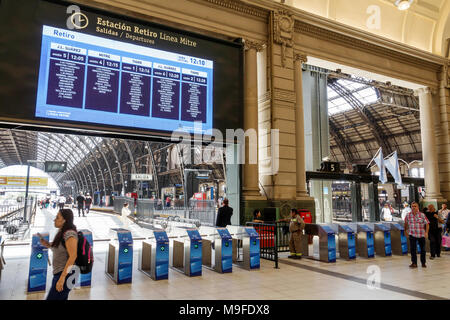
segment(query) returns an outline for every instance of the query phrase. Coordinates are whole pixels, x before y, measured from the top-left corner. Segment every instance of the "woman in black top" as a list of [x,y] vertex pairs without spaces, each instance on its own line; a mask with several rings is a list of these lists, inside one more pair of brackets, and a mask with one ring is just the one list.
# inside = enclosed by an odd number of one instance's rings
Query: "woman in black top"
[[433,260],[435,256],[440,257],[441,246],[442,238],[442,229],[438,227],[438,213],[435,208],[433,204],[429,204],[428,209],[425,214],[430,223],[429,234],[428,236],[430,241],[430,247],[431,255],[430,259]]

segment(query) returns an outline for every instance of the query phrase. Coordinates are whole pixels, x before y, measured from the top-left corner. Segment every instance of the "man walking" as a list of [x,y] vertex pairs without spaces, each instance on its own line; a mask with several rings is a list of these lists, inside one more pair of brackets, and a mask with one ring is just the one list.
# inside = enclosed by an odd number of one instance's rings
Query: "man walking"
[[406,236],[409,236],[410,244],[411,258],[412,264],[408,267],[413,268],[417,268],[417,243],[419,243],[420,249],[420,257],[421,263],[423,268],[426,268],[426,253],[425,240],[428,236],[429,228],[429,221],[423,213],[419,211],[419,206],[417,202],[412,202],[411,207],[412,211],[408,213],[405,219],[405,232]]
[[228,199],[224,199],[222,208],[219,208],[217,216],[216,225],[218,227],[226,227],[227,225],[231,225],[231,217],[233,214],[233,210],[232,208],[228,206],[229,202]]
[[92,203],[92,199],[89,193],[86,194],[85,202],[85,206],[86,214],[88,214]]
[[85,217],[85,213],[84,209],[85,203],[85,198],[81,192],[80,192],[79,196],[76,199],[78,207],[78,214],[80,218],[80,210],[82,211],[83,217]]

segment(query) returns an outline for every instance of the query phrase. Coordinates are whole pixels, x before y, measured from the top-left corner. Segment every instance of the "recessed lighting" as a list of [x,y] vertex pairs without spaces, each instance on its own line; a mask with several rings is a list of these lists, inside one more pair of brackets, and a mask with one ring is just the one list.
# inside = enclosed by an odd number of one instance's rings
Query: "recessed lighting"
[[411,5],[413,2],[413,0],[396,0],[395,4],[399,10],[405,10],[409,9]]

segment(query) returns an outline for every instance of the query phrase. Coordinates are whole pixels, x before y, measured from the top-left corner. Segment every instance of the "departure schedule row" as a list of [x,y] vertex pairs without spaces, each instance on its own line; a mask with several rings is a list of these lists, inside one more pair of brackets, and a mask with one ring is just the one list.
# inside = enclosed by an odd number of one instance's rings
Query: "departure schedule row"
[[206,72],[160,63],[106,53],[52,42],[49,54],[48,87],[47,92],[47,104],[52,105],[108,112],[186,121],[199,121],[206,122],[207,98],[207,87],[209,79]]

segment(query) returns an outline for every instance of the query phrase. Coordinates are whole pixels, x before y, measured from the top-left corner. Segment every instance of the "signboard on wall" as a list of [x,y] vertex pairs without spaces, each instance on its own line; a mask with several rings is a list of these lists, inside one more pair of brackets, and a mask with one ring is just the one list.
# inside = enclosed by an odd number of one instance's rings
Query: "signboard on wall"
[[[15,187],[25,187],[26,185],[26,177],[10,176],[0,176],[0,186]],[[29,186],[32,187],[47,187],[48,185],[48,178],[44,177],[30,177],[29,180]]]

